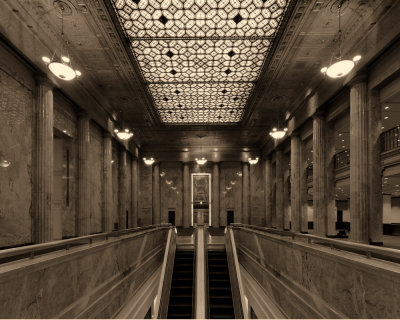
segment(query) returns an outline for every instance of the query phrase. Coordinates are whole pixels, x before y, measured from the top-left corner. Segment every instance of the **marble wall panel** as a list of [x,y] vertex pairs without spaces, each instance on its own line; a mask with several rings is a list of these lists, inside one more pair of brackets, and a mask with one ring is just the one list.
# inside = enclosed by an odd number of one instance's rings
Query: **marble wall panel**
[[175,211],[175,226],[183,226],[183,218],[182,214],[183,208],[183,166],[181,162],[162,162],[160,165],[160,174],[161,196],[161,221],[165,223],[169,221],[168,218],[168,211]]
[[250,165],[250,223],[254,225],[258,225],[260,226],[265,225],[264,218],[264,191],[263,174],[263,170],[262,161],[260,161],[254,165]]
[[128,219],[128,228],[130,224],[129,217],[131,217],[131,201],[132,199],[131,194],[132,196],[131,189],[132,185],[131,172],[132,171],[131,164],[131,156],[129,152],[127,152],[126,158],[127,162],[126,169],[126,176],[124,182],[125,187],[124,188],[123,192],[125,193],[125,198],[124,196],[125,202],[125,211],[124,209],[125,215],[125,222],[126,224],[126,219]]
[[[238,239],[239,249],[239,261],[266,289],[288,316],[297,318],[306,317],[310,318],[321,317],[335,318],[339,317],[350,318],[400,318],[400,313],[400,266],[392,263],[376,259],[368,259],[364,256],[342,251],[328,249],[325,247],[311,246],[301,242],[297,242],[277,236],[269,235],[264,236],[243,230],[235,230],[235,240]],[[257,237],[258,241],[248,241],[249,237]]]
[[220,226],[227,226],[227,210],[234,210],[234,223],[241,223],[242,199],[242,166],[241,162],[221,162],[220,165]]
[[97,233],[102,231],[102,216],[103,208],[102,210],[103,188],[103,135],[101,130],[95,123],[91,122],[90,125],[90,135],[89,158],[89,164],[90,162],[89,170],[90,210],[90,233]]
[[[112,143],[112,209],[113,225],[116,226],[119,222],[119,162],[119,146],[117,142],[113,140]],[[119,229],[114,227],[113,227],[113,229]]]
[[64,251],[63,254],[49,255],[40,261],[32,260],[15,264],[10,268],[0,267],[0,318],[111,318],[127,300],[137,293],[143,283],[162,263],[164,249],[168,233],[168,228],[155,231],[148,231],[138,235],[125,237],[123,240],[116,238],[90,246],[85,246],[77,250]]
[[[27,243],[31,242],[32,189],[32,148],[34,139],[33,134],[33,104],[34,102],[32,90],[26,87],[20,82],[14,79],[15,72],[5,72],[2,65],[0,72],[0,162],[5,164],[0,166],[0,247],[4,247]],[[4,161],[8,161],[10,163],[7,168]],[[5,66],[6,69],[10,66]]]
[[138,221],[139,226],[144,226],[152,224],[152,166],[148,166],[143,163],[143,161],[139,161],[140,171],[140,178],[139,201],[139,216],[138,214],[139,223]]
[[57,130],[57,138],[62,139],[63,146],[62,149],[62,180],[61,184],[62,188],[62,201],[60,206],[62,222],[62,237],[65,238],[75,236],[76,232],[75,224],[76,218],[77,188],[77,135],[77,118],[75,109],[71,102],[65,98],[61,96],[59,92],[54,92],[54,126]]

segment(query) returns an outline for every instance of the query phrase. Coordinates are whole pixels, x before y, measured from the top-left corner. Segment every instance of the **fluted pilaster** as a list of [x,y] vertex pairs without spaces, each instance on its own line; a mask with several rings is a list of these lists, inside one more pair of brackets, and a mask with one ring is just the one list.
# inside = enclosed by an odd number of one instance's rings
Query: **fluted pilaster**
[[110,133],[106,132],[103,139],[103,178],[104,190],[103,201],[103,230],[106,232],[111,232],[113,229],[112,204],[113,204],[112,193],[112,139]]
[[350,185],[350,216],[351,228],[350,237],[353,241],[362,242],[368,242],[368,231],[369,227],[368,220],[369,203],[368,184],[368,141],[367,96],[367,84],[366,79],[358,78],[351,84],[350,95]]
[[265,200],[265,226],[270,227],[272,227],[272,174],[271,159],[272,158],[268,157],[264,160],[264,186],[265,194],[264,192]]
[[90,123],[89,116],[84,113],[80,113],[78,119],[78,203],[77,226],[77,236],[89,235],[90,231],[90,208],[89,177],[89,155],[90,133]]
[[131,217],[130,227],[137,227],[138,225],[138,183],[139,177],[138,166],[138,162],[137,158],[132,157],[132,163],[131,161],[132,168],[131,172],[132,186],[131,193],[132,191],[131,198],[131,203],[132,207],[131,209],[131,213],[132,219]]
[[126,207],[127,209],[126,202],[126,185],[127,173],[126,175],[127,169],[127,153],[125,148],[121,146],[120,148],[119,175],[119,211],[118,217],[119,223],[118,222],[119,227],[119,231],[126,228]]
[[154,163],[152,168],[153,172],[152,194],[152,214],[153,214],[152,218],[152,222],[153,224],[157,224],[161,223],[161,217],[160,196],[160,180],[159,163],[157,162],[158,163]]
[[[220,186],[219,181],[219,174],[220,170],[219,167],[219,163],[215,162],[217,163],[213,163],[212,184],[212,213],[211,211],[212,217],[212,226],[217,229],[220,225],[220,204],[219,199],[220,201],[219,190]],[[223,221],[221,221],[221,225],[225,225]]]
[[186,229],[190,226],[191,222],[191,207],[190,190],[191,186],[190,185],[190,176],[189,163],[184,163],[183,166],[183,225]]
[[51,214],[52,206],[53,180],[53,93],[51,83],[46,79],[37,79],[36,98],[36,108],[35,112],[36,120],[36,131],[35,170],[35,208],[34,233],[33,237],[35,242],[40,243],[52,240],[52,218]]
[[325,138],[326,122],[324,115],[320,113],[316,113],[313,117],[313,191],[314,233],[319,236],[326,237],[326,218],[327,214],[326,195],[326,184],[325,180],[326,170],[326,140]]
[[280,145],[276,150],[276,227],[281,230],[285,229],[284,228],[284,176],[283,155],[283,151]]
[[246,224],[250,224],[250,192],[249,194],[250,188],[250,178],[249,167],[249,163],[243,161],[242,166],[242,223]]
[[295,232],[301,232],[301,226],[300,226],[302,206],[301,197],[301,141],[298,132],[294,132],[291,136],[291,162],[290,160],[291,168],[291,230]]
[[377,244],[381,245],[383,240],[383,230],[382,230],[383,214],[382,177],[381,166],[381,148],[380,139],[382,122],[381,115],[381,106],[379,92],[380,91],[374,90],[369,94],[368,113],[369,135],[368,139],[369,143],[368,151],[369,153],[368,163],[369,189],[370,192],[369,197],[370,204],[369,213],[369,242],[373,244]]

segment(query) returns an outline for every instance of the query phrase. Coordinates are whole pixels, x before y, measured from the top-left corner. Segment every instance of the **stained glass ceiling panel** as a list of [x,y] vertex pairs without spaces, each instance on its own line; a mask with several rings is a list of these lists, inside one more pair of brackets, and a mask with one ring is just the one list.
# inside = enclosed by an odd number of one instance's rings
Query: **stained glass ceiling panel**
[[111,0],[125,35],[129,39],[132,52],[137,60],[143,76],[155,103],[156,108],[162,121],[167,124],[235,123],[240,122],[248,99],[257,81],[259,74],[290,0],[163,0]]

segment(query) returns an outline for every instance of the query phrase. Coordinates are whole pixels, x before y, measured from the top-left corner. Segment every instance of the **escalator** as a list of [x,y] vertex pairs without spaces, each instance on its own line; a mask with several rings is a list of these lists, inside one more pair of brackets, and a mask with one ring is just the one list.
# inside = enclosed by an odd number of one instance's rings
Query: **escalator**
[[176,251],[172,279],[167,318],[182,319],[193,318],[194,311],[193,308],[193,287],[194,251],[187,251],[179,250],[181,251]]
[[218,251],[208,251],[209,291],[209,317],[212,319],[231,319],[235,318],[233,304],[227,259],[226,250],[220,250]]

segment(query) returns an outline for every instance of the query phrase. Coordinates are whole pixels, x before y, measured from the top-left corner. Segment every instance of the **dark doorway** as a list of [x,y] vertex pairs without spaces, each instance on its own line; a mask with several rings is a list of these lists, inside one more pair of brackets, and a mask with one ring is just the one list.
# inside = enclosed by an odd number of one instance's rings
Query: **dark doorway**
[[168,222],[173,225],[175,225],[175,211],[171,210],[169,211],[168,212]]
[[337,222],[343,222],[343,211],[341,210],[337,210]]
[[234,223],[234,211],[232,210],[228,210],[227,213],[227,226],[231,224],[232,223]]
[[129,227],[129,225],[128,221],[129,213],[127,209],[126,211],[126,229],[130,228]]

